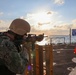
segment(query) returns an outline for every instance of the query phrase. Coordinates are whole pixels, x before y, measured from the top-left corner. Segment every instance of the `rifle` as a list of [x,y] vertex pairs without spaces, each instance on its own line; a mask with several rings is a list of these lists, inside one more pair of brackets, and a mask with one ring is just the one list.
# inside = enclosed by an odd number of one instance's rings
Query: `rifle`
[[31,42],[35,43],[36,41],[40,41],[39,42],[43,40],[44,36],[44,34],[41,34],[37,36],[36,34],[28,34],[26,38],[24,37],[25,42]]

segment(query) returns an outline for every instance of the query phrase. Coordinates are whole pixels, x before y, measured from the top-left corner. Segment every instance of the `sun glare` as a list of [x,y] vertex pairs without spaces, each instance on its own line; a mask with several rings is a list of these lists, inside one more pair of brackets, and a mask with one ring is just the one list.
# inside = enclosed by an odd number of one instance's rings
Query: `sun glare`
[[49,21],[50,19],[50,18],[46,12],[39,12],[41,13],[36,13],[34,16],[36,21],[38,22],[45,23]]
[[31,17],[35,22],[36,23],[34,27],[37,29],[43,30],[47,30],[54,27],[51,25],[52,17],[50,16],[52,16],[51,12],[47,13],[49,12],[43,12],[45,11],[41,12],[37,12],[31,15]]

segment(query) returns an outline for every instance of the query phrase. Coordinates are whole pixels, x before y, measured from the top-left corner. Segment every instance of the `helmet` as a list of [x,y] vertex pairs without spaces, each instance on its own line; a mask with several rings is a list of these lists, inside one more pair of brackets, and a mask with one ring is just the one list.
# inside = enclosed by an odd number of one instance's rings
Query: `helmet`
[[16,19],[14,20],[13,20],[9,28],[11,31],[19,35],[23,35],[28,32],[30,32],[30,24],[26,21],[22,19]]

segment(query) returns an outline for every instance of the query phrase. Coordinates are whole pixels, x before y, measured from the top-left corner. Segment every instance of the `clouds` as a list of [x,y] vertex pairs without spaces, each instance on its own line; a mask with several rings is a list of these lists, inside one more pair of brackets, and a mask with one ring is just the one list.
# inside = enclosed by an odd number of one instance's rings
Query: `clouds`
[[0,31],[5,31],[9,29],[10,21],[8,21],[0,20]]
[[[31,32],[29,33],[39,34],[44,33],[46,35],[60,35],[58,34],[63,35],[61,34],[65,35],[69,33],[69,29],[70,25],[72,28],[76,28],[76,24],[75,26],[76,22],[76,19],[72,20],[71,23],[71,24],[67,22],[63,21],[62,22],[62,17],[64,17],[57,12],[50,10],[46,10],[48,11],[43,11],[39,12],[29,13],[25,16],[22,16],[19,18],[24,19],[30,23],[31,27]],[[1,31],[6,30],[7,30],[11,22],[12,21],[8,21],[0,20],[0,29]]]
[[53,0],[55,4],[61,5],[64,4],[64,0]]
[[[29,13],[24,17],[25,16],[20,17],[26,20],[30,23],[31,27],[31,32],[33,33],[37,33],[37,34],[41,33],[45,33],[47,35],[51,35],[52,33],[52,35],[56,34],[60,34],[61,31],[61,34],[68,34],[69,23],[67,23],[63,21],[62,22],[62,17],[64,17],[57,12],[50,10],[46,10],[48,11],[42,11],[33,13]],[[67,33],[64,32],[67,31]],[[62,31],[63,31],[63,32],[62,33]]]
[[1,16],[5,13],[2,12],[0,12],[0,16]]
[[2,21],[4,20],[0,20],[0,23],[4,22]]
[[[76,28],[76,19],[75,19],[76,17],[74,13],[75,13],[75,6],[71,5],[73,4],[76,5],[76,4],[73,3],[76,3],[76,1],[74,0],[75,1],[69,0],[43,0],[45,1],[41,0],[38,0],[36,4],[36,1],[32,1],[32,3],[28,1],[27,1],[23,3],[21,2],[23,1],[18,2],[16,0],[14,4],[14,1],[9,4],[11,7],[8,8],[6,4],[5,3],[5,7],[3,6],[1,6],[2,10],[1,8],[0,15],[0,28],[1,28],[0,30],[8,28],[8,25],[9,27],[11,21],[4,21],[6,20],[10,20],[10,19],[12,20],[19,17],[23,19],[24,19],[30,23],[31,27],[31,32],[33,33],[37,33],[37,34],[41,33],[45,33],[46,35],[57,34],[68,34],[69,27],[71,26],[71,28]],[[6,9],[7,8],[9,9]],[[1,12],[2,11],[4,12]]]
[[50,10],[49,11],[45,11],[37,13],[28,13],[26,17],[24,19],[28,21],[31,25],[31,32],[34,33],[39,34],[40,33],[44,33],[46,35],[68,35],[69,33],[69,28],[71,27],[72,28],[76,28],[76,24],[75,26],[76,22],[76,19],[73,20],[69,23],[62,20],[62,17],[64,17],[57,12]]
[[[34,26],[34,28],[36,28],[38,30],[47,30],[53,27],[53,26],[57,20],[58,19],[57,16],[58,13],[51,10],[46,10],[48,11],[44,10],[46,11],[41,11],[33,13],[28,13],[26,17],[24,19],[28,21],[30,24]],[[23,18],[23,17],[22,16],[22,18]]]
[[76,29],[76,19],[75,19],[73,20],[72,21],[72,29]]
[[75,24],[76,24],[76,19],[72,20],[72,23]]

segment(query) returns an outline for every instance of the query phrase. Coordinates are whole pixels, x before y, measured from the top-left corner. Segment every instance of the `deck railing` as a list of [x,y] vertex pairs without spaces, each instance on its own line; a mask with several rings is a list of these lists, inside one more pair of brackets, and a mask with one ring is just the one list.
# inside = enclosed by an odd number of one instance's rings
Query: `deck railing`
[[35,45],[33,52],[31,48],[30,49],[30,55],[29,53],[30,59],[29,57],[30,61],[29,63],[30,63],[26,70],[25,71],[25,75],[53,75],[53,50],[52,45],[45,45],[43,46]]

